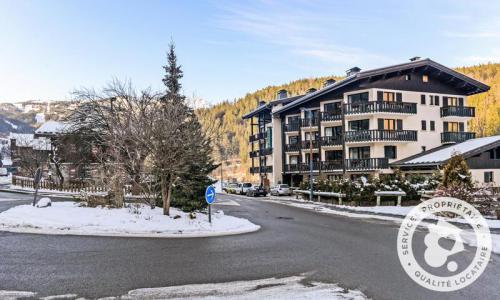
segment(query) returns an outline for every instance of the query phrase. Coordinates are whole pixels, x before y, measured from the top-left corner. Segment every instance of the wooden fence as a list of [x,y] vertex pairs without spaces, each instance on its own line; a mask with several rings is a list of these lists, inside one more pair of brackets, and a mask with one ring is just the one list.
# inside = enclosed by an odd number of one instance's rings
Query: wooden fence
[[[61,186],[49,180],[42,179],[39,184],[39,189],[46,190],[56,191],[69,192],[75,193],[84,190],[84,191],[93,193],[98,192],[102,192],[106,191],[105,187],[93,184],[90,182],[81,182],[67,183]],[[12,184],[16,186],[20,186],[21,188],[34,189],[34,178],[12,176]]]

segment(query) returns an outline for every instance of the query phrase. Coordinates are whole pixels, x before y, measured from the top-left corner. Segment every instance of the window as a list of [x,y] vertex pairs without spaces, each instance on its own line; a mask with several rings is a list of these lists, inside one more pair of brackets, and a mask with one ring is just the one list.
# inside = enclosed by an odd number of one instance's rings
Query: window
[[382,100],[385,101],[394,102],[395,100],[395,93],[391,92],[383,92],[383,96]]
[[313,141],[314,140],[317,140],[319,138],[319,134],[316,130],[312,136],[311,134],[310,132],[306,132],[305,135],[305,140],[307,141],[311,139],[311,136]]
[[327,112],[340,112],[341,108],[341,102],[332,102],[334,103],[330,103],[324,104],[324,111]]
[[272,148],[272,127],[271,127],[267,129],[266,134],[267,132],[266,143],[266,148]]
[[444,122],[443,124],[444,132],[463,132],[464,130],[464,123],[462,122]]
[[291,116],[289,117],[288,118],[288,124],[295,124],[299,123],[300,117],[301,116]]
[[435,95],[434,98],[434,105],[439,106],[440,104],[440,97],[437,95]]
[[353,94],[348,96],[348,102],[351,103],[365,102],[369,101],[369,96],[368,92],[363,92],[365,93]]
[[430,129],[431,131],[435,131],[435,121],[432,121],[431,119],[430,124]]
[[304,111],[304,115],[306,120],[309,120],[311,117],[313,121],[314,120],[318,118],[319,114],[319,110],[317,109],[313,110],[310,110]]
[[349,158],[354,159],[365,159],[370,158],[370,147],[368,146],[364,147],[354,147],[349,149]]
[[406,81],[411,80],[411,76],[412,75],[408,74],[406,75],[405,76],[405,80],[408,80]]
[[425,105],[426,103],[426,95],[422,94],[421,97],[421,104]]
[[425,75],[425,73],[422,77],[423,82],[427,83],[429,80],[429,79],[428,75]]
[[335,150],[331,151],[325,151],[325,160],[327,161],[342,160],[342,150]]
[[343,126],[336,126],[334,127],[325,127],[325,136],[337,136],[341,135],[342,127]]
[[397,154],[397,150],[396,146],[384,146],[384,150],[385,158],[392,159],[396,159]]
[[[313,162],[319,162],[319,154],[317,153],[313,153]],[[309,163],[310,161],[310,153],[306,153],[305,157],[306,159],[305,158],[306,163]]]
[[299,143],[299,136],[289,136],[289,144],[295,144]]
[[498,148],[492,149],[488,152],[490,152],[490,159],[500,159],[500,147],[496,147]]
[[427,131],[427,124],[425,120],[422,120],[421,123],[421,129],[425,131],[426,129]]
[[378,129],[381,130],[402,130],[403,125],[402,120],[398,119],[378,119]]
[[289,158],[289,164],[298,164],[299,158],[299,156],[295,155],[291,156]]
[[365,130],[369,130],[369,119],[365,119],[361,120],[349,121],[349,129],[355,131]]
[[484,172],[484,183],[492,183],[494,179],[493,176],[493,172],[491,171],[488,171]]

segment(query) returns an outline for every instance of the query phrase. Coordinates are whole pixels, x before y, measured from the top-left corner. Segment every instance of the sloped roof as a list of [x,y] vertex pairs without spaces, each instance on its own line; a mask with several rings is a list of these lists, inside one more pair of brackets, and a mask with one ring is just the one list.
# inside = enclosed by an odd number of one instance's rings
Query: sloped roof
[[297,95],[299,96],[294,96],[282,99],[280,99],[274,100],[268,103],[263,104],[246,114],[241,118],[246,119],[248,119],[267,109],[271,110],[273,106],[280,104],[284,104],[285,105],[294,101],[295,100],[300,98],[304,96],[305,95]]
[[53,121],[51,120],[44,123],[36,130],[35,129],[35,134],[55,134],[63,132],[67,127],[68,126],[65,122]]
[[500,135],[494,136],[473,139],[460,143],[447,146],[443,146],[432,149],[393,163],[390,165],[397,166],[426,165],[433,165],[442,164],[458,153],[462,155],[466,158],[500,145]]
[[410,69],[427,66],[438,70],[462,81],[467,85],[475,87],[465,94],[470,95],[488,91],[490,87],[472,78],[453,70],[434,61],[428,58],[424,59],[418,60],[390,66],[368,70],[359,72],[335,83],[325,87],[313,93],[307,94],[278,110],[272,113],[275,114],[281,113],[327,93],[331,92],[346,85],[363,79]]

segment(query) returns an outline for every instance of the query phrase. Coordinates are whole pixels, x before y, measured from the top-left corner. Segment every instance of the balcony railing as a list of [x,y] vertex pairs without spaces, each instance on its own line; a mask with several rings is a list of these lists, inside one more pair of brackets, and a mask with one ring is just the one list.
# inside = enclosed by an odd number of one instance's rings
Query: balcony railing
[[250,167],[250,172],[251,174],[264,173],[272,173],[273,168],[271,167],[273,166],[258,166],[256,167]]
[[335,146],[342,145],[342,138],[340,135],[336,135],[334,136],[325,136],[321,137],[321,145],[324,146]]
[[[389,163],[387,158],[368,158],[364,159],[345,159],[346,171],[362,171],[380,169],[385,169],[389,168]],[[313,171],[318,172],[320,167],[322,172],[330,172],[339,171],[343,170],[343,164],[341,159],[337,160],[317,162],[313,162]],[[285,164],[285,173],[288,172],[306,173],[310,171],[310,167],[309,163],[300,163],[296,164]]]
[[249,138],[249,142],[252,142],[257,141],[263,139],[265,139],[266,135],[266,132],[260,132],[262,133],[258,133],[250,136]]
[[338,111],[325,112],[321,112],[321,121],[339,121],[342,119],[342,115],[340,110],[336,110]]
[[285,132],[295,131],[299,131],[301,123],[299,122],[295,122],[291,123],[285,124],[284,129]]
[[453,116],[462,117],[475,117],[475,108],[473,107],[459,106],[448,106],[444,107],[441,107],[440,111],[441,117]]
[[301,147],[301,143],[293,143],[291,144],[285,144],[285,152],[293,152],[300,151]]
[[364,170],[385,169],[389,168],[389,163],[387,158],[367,158],[365,159],[346,159],[346,169],[351,171]]
[[354,142],[377,141],[417,141],[417,131],[413,130],[360,130],[358,131],[347,131],[345,136],[346,142]]
[[376,101],[371,101],[367,102],[364,102],[345,104],[345,115],[368,113],[378,113],[383,112],[390,113],[413,114],[417,114],[417,108],[416,103],[402,102]]
[[314,149],[318,148],[319,142],[319,140],[314,140],[310,141],[308,140],[306,141],[302,141],[301,144],[301,148],[304,149],[310,149],[311,141],[312,143],[312,148]]
[[265,148],[263,149],[251,151],[249,153],[251,158],[255,157],[264,156],[272,154],[272,148]]
[[313,118],[311,119],[307,118],[303,118],[305,119],[301,119],[301,126],[304,127],[315,127],[319,126],[319,118]]
[[470,139],[474,139],[475,137],[475,133],[473,132],[444,132],[442,133],[441,134],[441,142],[444,143],[458,143],[463,142]]

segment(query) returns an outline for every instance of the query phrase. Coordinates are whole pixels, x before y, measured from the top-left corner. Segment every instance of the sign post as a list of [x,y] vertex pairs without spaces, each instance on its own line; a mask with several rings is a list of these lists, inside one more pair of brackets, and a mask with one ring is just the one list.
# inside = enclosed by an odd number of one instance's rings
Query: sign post
[[206,201],[208,204],[208,209],[209,223],[211,223],[211,204],[215,202],[216,198],[216,194],[215,189],[211,184],[210,186],[208,186],[205,193],[205,197]]
[[39,166],[39,169],[38,167],[35,173],[34,182],[35,193],[34,195],[33,206],[37,205],[36,204],[36,200],[39,186],[39,182],[41,181],[42,174],[42,170]]

